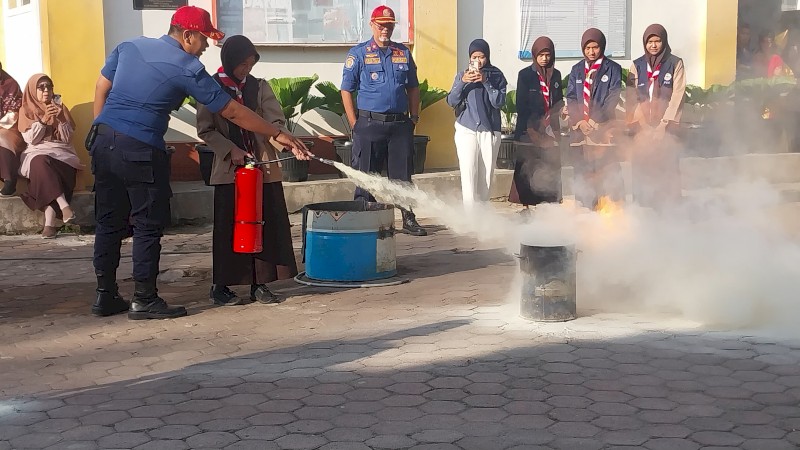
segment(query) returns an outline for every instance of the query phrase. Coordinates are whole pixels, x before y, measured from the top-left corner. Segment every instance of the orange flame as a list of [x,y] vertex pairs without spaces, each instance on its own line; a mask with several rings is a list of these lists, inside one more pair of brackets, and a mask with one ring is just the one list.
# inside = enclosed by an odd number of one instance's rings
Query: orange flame
[[620,203],[614,202],[610,197],[606,196],[601,196],[598,200],[595,210],[603,217],[610,218],[619,215],[623,209]]

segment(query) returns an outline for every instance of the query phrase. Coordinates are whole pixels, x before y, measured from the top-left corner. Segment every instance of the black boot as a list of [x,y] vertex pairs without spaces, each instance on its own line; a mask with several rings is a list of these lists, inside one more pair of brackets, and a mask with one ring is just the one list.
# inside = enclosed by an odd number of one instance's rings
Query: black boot
[[135,288],[134,297],[127,317],[132,320],[157,319],[165,319],[181,317],[187,315],[186,309],[182,306],[171,307],[162,299],[157,295],[156,280],[150,280],[146,281],[135,281]]
[[0,189],[0,196],[4,197],[8,197],[14,195],[16,191],[17,177],[13,176],[12,178],[5,180],[2,189]]
[[410,234],[416,236],[426,236],[427,232],[417,221],[414,213],[410,210],[401,209],[402,215],[403,229]]
[[245,299],[237,296],[235,292],[231,291],[227,286],[212,284],[209,295],[212,304],[222,306],[230,306],[241,305],[245,303]]
[[119,294],[116,282],[115,275],[110,275],[106,272],[96,271],[97,279],[96,300],[92,307],[92,314],[101,317],[106,317],[128,311],[130,306],[129,302],[125,301]]

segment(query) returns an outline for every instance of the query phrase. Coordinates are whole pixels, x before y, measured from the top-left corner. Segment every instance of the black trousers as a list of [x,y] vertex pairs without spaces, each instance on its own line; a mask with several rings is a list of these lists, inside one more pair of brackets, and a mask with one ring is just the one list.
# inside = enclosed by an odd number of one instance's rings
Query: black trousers
[[[410,120],[391,122],[383,122],[372,118],[359,117],[353,128],[353,145],[351,167],[366,172],[380,173],[384,169],[384,165],[388,163],[387,172],[389,179],[410,182],[413,171],[413,124]],[[367,191],[357,186],[354,198],[374,202],[375,198]]]
[[160,241],[170,217],[170,200],[172,193],[169,183],[170,173],[170,157],[165,151],[118,132],[105,125],[101,125],[95,142],[91,149],[92,170],[94,177],[96,233],[94,251],[94,268],[105,273],[115,273],[119,264],[121,241],[128,236],[129,219],[133,229],[133,277],[135,281],[154,281],[158,275],[161,246]]

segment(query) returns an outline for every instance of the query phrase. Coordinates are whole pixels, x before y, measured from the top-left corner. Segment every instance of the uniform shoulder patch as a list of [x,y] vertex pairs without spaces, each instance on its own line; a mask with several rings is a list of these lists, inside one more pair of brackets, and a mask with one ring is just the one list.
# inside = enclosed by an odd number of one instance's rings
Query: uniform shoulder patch
[[345,68],[348,69],[352,69],[355,63],[355,57],[352,55],[348,55],[345,62]]

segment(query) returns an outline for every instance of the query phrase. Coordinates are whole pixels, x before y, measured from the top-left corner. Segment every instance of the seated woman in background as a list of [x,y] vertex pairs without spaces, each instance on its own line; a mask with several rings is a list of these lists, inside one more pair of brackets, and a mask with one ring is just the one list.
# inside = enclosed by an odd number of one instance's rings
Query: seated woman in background
[[54,84],[50,77],[44,74],[35,74],[27,83],[20,110],[18,128],[29,147],[21,153],[20,174],[29,180],[28,192],[21,195],[22,200],[30,209],[43,211],[45,215],[45,224],[42,234],[43,239],[56,237],[59,226],[57,220],[68,223],[74,219],[74,214],[69,204],[75,187],[77,170],[84,169],[71,143],[75,125],[67,107],[61,104],[60,97],[53,94]]
[[[278,159],[276,149],[267,138],[242,129],[218,114],[213,114],[200,104],[197,115],[198,136],[205,141],[214,152],[210,184],[214,185],[214,224],[212,242],[212,283],[209,300],[215,305],[237,305],[252,300],[271,304],[279,299],[267,288],[266,283],[293,277],[297,272],[287,208],[282,185],[282,173],[278,163],[260,165],[264,175],[262,210],[264,223],[263,236],[263,252],[256,254],[233,253],[234,199],[235,195],[234,172],[237,166],[244,165],[245,158],[254,156],[262,161]],[[257,79],[249,74],[260,56],[250,40],[244,36],[228,36],[221,50],[221,66],[214,78],[233,99],[255,111],[265,119],[286,132],[284,115],[272,89],[264,79]],[[250,285],[250,299],[242,299],[229,289],[230,285]]]
[[17,129],[18,113],[22,103],[22,92],[17,82],[6,72],[2,68],[0,63],[0,178],[4,182],[0,192],[0,196],[10,196],[15,193],[19,167],[19,153],[25,148],[25,144]]

